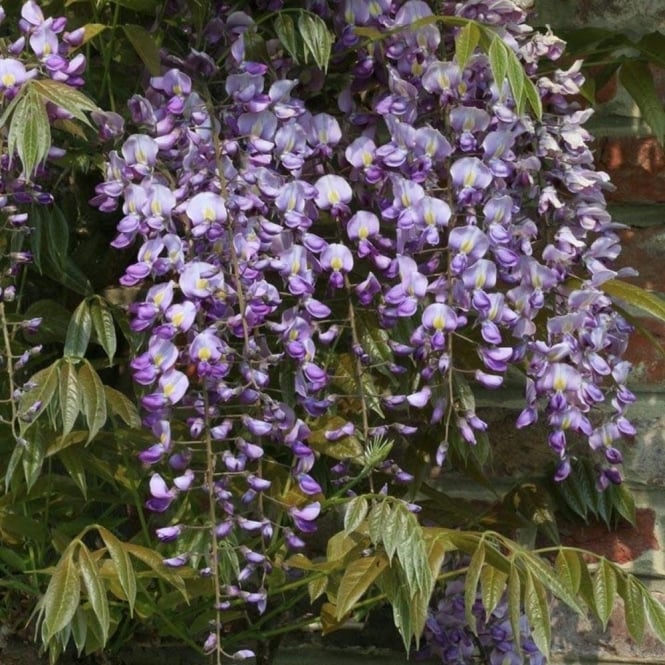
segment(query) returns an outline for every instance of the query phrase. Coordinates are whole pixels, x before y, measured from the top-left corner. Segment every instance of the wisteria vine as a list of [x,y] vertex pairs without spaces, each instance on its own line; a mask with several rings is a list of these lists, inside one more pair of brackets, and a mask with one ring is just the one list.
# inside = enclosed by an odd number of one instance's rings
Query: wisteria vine
[[[181,566],[191,560],[201,573],[215,577],[217,612],[242,604],[261,614],[267,610],[267,578],[284,551],[302,548],[331,499],[315,469],[330,460],[314,435],[331,444],[350,438],[366,449],[386,437],[409,444],[426,430],[438,438],[427,459],[442,467],[455,434],[472,446],[488,426],[461,395],[470,385],[497,390],[515,367],[525,376],[525,405],[515,424],[520,428],[545,420],[560,481],[570,473],[571,439],[585,439],[597,458],[599,488],[620,482],[618,440],[635,432],[624,411],[635,398],[626,386],[630,365],[622,358],[630,329],[603,290],[603,283],[623,273],[612,267],[621,247],[605,203],[608,175],[595,170],[584,123],[591,113],[570,100],[582,83],[578,65],[539,75],[539,65],[558,60],[564,44],[552,34],[531,31],[524,11],[510,0],[471,0],[432,3],[421,0],[310,0],[297,10],[323,19],[335,38],[328,72],[297,61],[265,24],[222,4],[197,39],[205,47],[182,58],[162,53],[163,72],[129,100],[129,127],[116,112],[92,114],[108,151],[104,177],[91,204],[105,212],[123,211],[111,246],[135,255],[120,281],[122,287],[141,287],[141,296],[130,308],[132,331],[145,334],[145,346],[131,361],[132,376],[141,393],[143,419],[155,442],[138,457],[152,472],[147,509],[165,515],[158,539],[180,543],[166,565]],[[22,8],[22,37],[8,48],[11,57],[0,59],[0,95],[8,103],[30,77],[47,76],[75,87],[83,85],[84,56],[72,53],[84,32],[65,33],[64,19],[46,19],[32,0]],[[455,51],[456,28],[436,20],[435,14],[490,26],[533,78],[545,112],[541,120],[522,110],[509,83],[495,80],[488,55],[477,48],[461,66]],[[3,205],[9,224],[20,225],[26,216],[14,214],[12,201],[51,199],[15,173],[10,154],[2,157]],[[370,469],[392,483],[410,483],[409,463],[382,457],[364,458]],[[337,457],[331,464],[333,492],[344,492],[358,473],[357,460]],[[206,641],[205,650],[222,652],[222,628],[218,621]],[[240,559],[237,569],[222,565],[230,550]],[[270,12],[289,11],[279,2],[270,2]],[[192,534],[209,534],[194,548]],[[3,286],[3,299],[10,299],[12,286]],[[26,68],[25,53],[38,63]]]

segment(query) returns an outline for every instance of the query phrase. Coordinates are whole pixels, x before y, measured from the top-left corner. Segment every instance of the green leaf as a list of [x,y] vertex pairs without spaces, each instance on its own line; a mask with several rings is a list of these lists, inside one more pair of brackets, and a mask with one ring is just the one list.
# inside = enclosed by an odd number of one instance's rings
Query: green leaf
[[665,111],[651,71],[647,63],[631,60],[622,65],[619,74],[620,81],[636,103],[644,120],[648,123],[654,135],[662,145],[665,138]]
[[27,319],[39,317],[42,321],[38,329],[34,333],[25,333],[29,339],[31,343],[39,343],[64,342],[68,325],[71,317],[71,312],[62,305],[54,300],[39,300],[30,305],[24,314],[24,318]]
[[46,159],[51,145],[51,129],[45,105],[31,86],[15,107],[12,116],[7,139],[8,153],[11,159],[15,150],[21,162],[24,176],[29,180],[36,167]]
[[368,517],[369,532],[370,538],[375,545],[381,544],[383,538],[385,524],[389,521],[393,519],[391,508],[388,501],[384,500],[374,505]]
[[382,553],[357,559],[351,562],[347,567],[341,580],[337,594],[336,618],[339,620],[350,612],[358,600],[363,596],[378,577],[388,565],[388,560]]
[[652,317],[662,322],[665,322],[665,300],[652,292],[635,285],[615,279],[603,283],[600,287],[603,291],[613,299],[617,299],[638,310],[642,313]]
[[522,597],[521,582],[519,570],[513,560],[508,577],[507,598],[508,609],[513,637],[515,644],[515,648],[519,653],[521,638],[521,619]]
[[87,499],[87,489],[86,468],[81,453],[77,450],[70,448],[65,448],[59,452],[58,456],[70,476],[76,483],[85,499]]
[[88,548],[82,543],[79,548],[78,557],[79,568],[88,599],[101,629],[103,642],[107,643],[110,626],[110,618],[108,602],[105,588],[102,583],[100,574],[96,564],[93,560]]
[[80,605],[76,610],[76,612],[71,623],[72,636],[79,656],[81,656],[86,646],[87,630],[87,619],[83,609]]
[[280,42],[291,56],[297,65],[299,61],[297,33],[293,19],[286,13],[280,12],[275,19],[274,24],[275,32]]
[[[21,396],[18,407],[18,415],[20,419],[34,421],[44,410],[55,396],[58,385],[58,360],[49,366],[37,372],[31,377],[29,382],[32,387]],[[38,409],[33,407],[39,402]]]
[[109,531],[100,525],[96,527],[105,544],[111,558],[114,562],[120,584],[129,605],[130,615],[133,615],[137,589],[135,573],[128,554],[126,550],[129,544],[123,543]]
[[598,566],[593,578],[593,592],[595,604],[595,610],[601,622],[604,630],[605,629],[615,603],[617,590],[617,583],[615,571],[613,567],[604,557],[599,562]]
[[97,340],[107,354],[109,360],[109,364],[113,364],[113,360],[117,347],[117,340],[113,316],[104,302],[97,298],[92,301],[90,307],[90,312],[94,331]]
[[381,526],[381,540],[389,561],[391,561],[400,543],[405,536],[403,529],[405,525],[402,519],[402,512],[395,506],[388,511],[383,512],[385,519]]
[[4,481],[5,487],[9,488],[12,487],[12,482],[17,469],[22,460],[25,449],[25,444],[16,443],[7,464],[7,468],[4,477]]
[[298,18],[298,27],[305,46],[305,62],[308,62],[308,51],[311,55],[314,62],[321,70],[327,71],[332,49],[333,39],[324,20],[319,17],[309,13],[301,13]]
[[508,64],[507,59],[507,48],[499,36],[495,35],[491,42],[488,54],[492,73],[500,94],[501,94],[506,78]]
[[463,69],[478,45],[480,40],[480,31],[478,27],[475,23],[469,22],[463,27],[458,32],[455,39],[455,52],[457,61],[460,68]]
[[173,586],[181,595],[185,601],[189,602],[189,598],[183,578],[175,571],[169,568],[163,564],[163,558],[156,552],[148,548],[136,545],[132,543],[124,543],[124,547],[125,551],[140,560],[161,578]]
[[107,420],[106,401],[104,386],[97,373],[89,362],[86,359],[79,371],[79,381],[82,399],[82,410],[85,415],[89,431],[88,442],[92,440]]
[[106,25],[97,23],[89,23],[84,26],[84,36],[81,44],[76,48],[79,48],[108,28]]
[[653,631],[661,642],[665,642],[665,609],[659,601],[645,590],[643,595],[646,612],[649,623]]
[[344,518],[344,530],[347,534],[355,531],[367,516],[369,505],[367,499],[362,495],[354,498],[348,503]]
[[526,74],[521,63],[512,49],[508,46],[504,44],[506,57],[506,73],[512,91],[513,97],[515,101],[518,114],[523,114],[525,106],[525,84]]
[[327,589],[329,579],[327,575],[321,575],[316,577],[312,578],[308,584],[308,591],[310,603],[314,603]]
[[464,596],[465,614],[468,627],[476,634],[477,630],[477,623],[473,614],[473,607],[476,601],[479,581],[481,573],[485,560],[485,541],[481,538],[471,558],[467,571],[465,582],[465,592]]
[[78,120],[91,127],[93,127],[84,113],[87,112],[98,110],[98,106],[84,94],[75,88],[55,80],[54,79],[35,79],[30,82],[31,88],[43,99],[42,104],[46,101],[50,102],[66,111]]
[[631,575],[622,575],[619,579],[620,582],[618,586],[619,592],[624,602],[624,611],[626,623],[631,636],[639,645],[642,641],[644,636],[646,619],[645,602],[645,597],[648,593],[643,586],[636,578]]
[[542,99],[541,98],[538,89],[531,79],[525,75],[524,80],[524,93],[526,100],[534,113],[537,119],[541,119],[543,115]]
[[137,429],[141,428],[141,419],[137,408],[133,402],[122,393],[114,388],[104,385],[104,390],[107,406],[111,411],[127,424],[130,428]]
[[145,66],[149,73],[153,76],[159,76],[161,72],[161,60],[159,51],[159,47],[155,40],[154,35],[141,26],[132,24],[125,24],[123,29],[127,38]]
[[80,585],[79,572],[73,560],[74,549],[68,548],[58,563],[49,582],[43,601],[45,634],[45,642],[49,642],[58,632],[66,628],[74,616],[80,600]]
[[50,214],[46,214],[42,216],[44,253],[51,263],[57,274],[61,274],[65,272],[67,267],[69,247],[69,237],[70,231],[69,226],[60,208],[55,206],[49,210]]
[[158,5],[158,0],[111,0],[113,3],[139,13],[148,14],[154,16]]
[[423,592],[430,596],[433,589],[434,579],[430,572],[427,545],[424,538],[423,530],[416,518],[404,504],[398,504],[395,511],[399,516],[396,532],[402,536],[398,540],[396,552],[404,573],[407,589],[410,594],[414,595],[419,592]]
[[63,357],[83,358],[88,346],[91,334],[92,326],[92,321],[89,304],[87,300],[82,300],[74,312],[69,324],[63,352]]
[[78,378],[75,367],[68,360],[64,360],[59,366],[59,388],[60,410],[62,421],[62,432],[63,436],[69,434],[72,430],[79,413],[81,401]]
[[495,610],[503,595],[505,589],[508,576],[505,572],[501,571],[494,567],[485,563],[481,571],[480,580],[482,599],[483,605],[488,617]]
[[543,585],[527,571],[524,598],[524,607],[531,631],[532,639],[548,660],[551,641],[551,623],[546,591]]
[[571,594],[576,595],[579,590],[581,582],[581,570],[582,564],[580,560],[580,555],[576,552],[563,548],[556,554],[555,567],[557,575],[564,586],[568,588]]
[[636,524],[636,510],[634,498],[631,490],[627,487],[625,483],[618,485],[610,485],[605,491],[609,495],[613,508],[628,522],[634,527]]

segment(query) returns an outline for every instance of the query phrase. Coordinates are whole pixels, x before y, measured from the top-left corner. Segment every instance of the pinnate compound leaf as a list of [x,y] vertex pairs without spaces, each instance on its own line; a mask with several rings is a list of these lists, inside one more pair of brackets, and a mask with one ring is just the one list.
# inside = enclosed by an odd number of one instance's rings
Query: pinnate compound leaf
[[104,386],[96,371],[86,359],[79,371],[79,381],[82,399],[82,405],[89,431],[88,442],[93,439],[105,423],[107,418],[106,401]]
[[117,340],[113,316],[104,302],[99,299],[94,299],[90,305],[90,310],[93,328],[97,340],[107,354],[109,360],[109,364],[113,364],[113,360],[117,347]]
[[355,531],[364,520],[367,515],[369,507],[367,499],[363,496],[357,496],[350,501],[347,507],[344,519],[344,530],[347,534]]
[[92,557],[87,547],[81,543],[78,553],[78,561],[80,572],[89,602],[98,621],[102,634],[103,642],[107,643],[110,627],[110,618],[108,601],[106,591],[103,584],[97,566]]
[[527,571],[524,595],[524,607],[533,639],[535,643],[548,660],[551,641],[551,625],[549,608],[547,600],[547,593],[545,588],[542,583]]
[[75,367],[65,359],[59,366],[59,388],[60,412],[62,420],[63,436],[65,436],[71,432],[79,413],[81,401],[78,378]]
[[613,566],[603,557],[599,562],[598,566],[593,578],[593,592],[595,604],[595,610],[601,622],[604,630],[605,629],[616,600],[617,588],[617,583],[616,574]]
[[463,69],[478,45],[480,40],[480,30],[475,23],[469,22],[459,30],[455,39],[455,52],[457,61],[460,68]]
[[64,357],[82,358],[84,356],[88,346],[92,329],[92,319],[89,304],[87,300],[82,300],[74,312],[70,321],[67,332],[63,353]]
[[327,71],[332,49],[333,39],[326,25],[325,21],[319,17],[312,14],[303,12],[299,15],[298,22],[298,27],[305,46],[305,63],[308,59],[308,53],[311,55],[314,62],[322,71]]
[[358,600],[366,593],[377,578],[388,565],[388,559],[382,554],[358,558],[348,565],[340,582],[337,597],[336,617],[338,621],[350,612]]
[[114,563],[120,584],[129,605],[130,615],[133,615],[134,608],[137,590],[135,573],[127,551],[129,544],[121,542],[115,535],[102,526],[97,526],[98,531],[105,544],[109,554]]
[[45,642],[47,643],[60,631],[66,628],[73,618],[80,601],[80,586],[79,571],[73,559],[74,548],[68,548],[65,552],[54,570],[43,600],[44,618],[44,628]]
[[478,543],[476,549],[471,558],[466,576],[464,600],[466,621],[468,626],[475,634],[477,629],[475,616],[473,614],[473,607],[476,601],[479,581],[481,573],[485,560],[485,543],[482,538]]
[[149,73],[153,76],[159,76],[161,72],[159,47],[155,40],[154,36],[142,26],[133,24],[127,24],[122,27],[128,40],[145,66]]

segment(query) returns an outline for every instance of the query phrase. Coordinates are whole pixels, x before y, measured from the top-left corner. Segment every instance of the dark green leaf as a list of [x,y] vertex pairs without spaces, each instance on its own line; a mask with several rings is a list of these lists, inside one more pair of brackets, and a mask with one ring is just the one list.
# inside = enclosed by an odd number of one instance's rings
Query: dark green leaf
[[92,327],[92,321],[89,304],[87,300],[83,300],[78,306],[73,314],[68,327],[63,353],[64,357],[80,358],[84,357],[86,351],[89,343]]
[[599,562],[598,567],[593,577],[593,591],[595,603],[595,610],[601,622],[604,630],[605,629],[616,600],[617,586],[616,574],[614,568],[605,558],[601,558]]
[[29,306],[24,315],[24,319],[37,318],[42,318],[41,323],[37,330],[33,333],[28,332],[24,333],[32,343],[44,343],[59,342],[64,343],[69,322],[72,314],[61,304],[53,300],[39,300]]
[[108,602],[105,588],[101,580],[101,576],[97,567],[87,547],[82,543],[79,548],[78,557],[79,568],[88,599],[101,628],[102,636],[102,640],[105,644],[108,639],[110,624],[110,618]]
[[55,206],[49,210],[49,214],[42,215],[43,233],[43,254],[48,258],[57,274],[65,273],[67,267],[69,246],[69,235],[70,231],[69,226],[62,212],[58,207]]
[[87,487],[86,470],[82,456],[78,450],[71,448],[66,448],[61,450],[58,456],[70,476],[76,483],[85,499],[87,499]]
[[644,587],[636,578],[631,575],[622,575],[619,579],[618,590],[624,602],[625,621],[631,636],[638,644],[641,643],[644,635],[646,618],[645,601],[645,595],[649,595]]
[[[620,70],[619,77],[622,84],[636,103],[642,115],[643,119],[647,122],[656,138],[662,145],[665,138],[665,111],[651,71],[646,63],[632,60],[623,64]],[[602,290],[606,290],[604,284]]]
[[660,601],[645,591],[643,595],[646,611],[650,626],[655,634],[661,642],[665,642],[665,609]]
[[[55,396],[58,385],[58,361],[32,375],[30,381],[31,388],[22,395],[18,407],[18,416],[23,420],[30,420],[34,421],[44,410]],[[36,409],[34,405],[38,405]]]
[[656,64],[661,68],[665,68],[665,35],[659,31],[654,31],[643,36],[637,43],[631,44],[631,46],[635,47],[641,51],[650,61]]
[[149,14],[154,16],[158,5],[158,0],[111,0],[113,3],[139,13]]
[[125,34],[148,71],[153,76],[159,76],[161,72],[161,60],[158,46],[153,35],[140,25],[128,24],[122,26]]
[[112,412],[120,418],[131,428],[138,429],[141,425],[141,419],[137,408],[133,402],[127,398],[124,394],[112,387],[104,385],[104,390],[107,406]]
[[85,415],[89,431],[88,442],[91,441],[105,423],[107,418],[106,401],[104,386],[97,373],[89,362],[86,359],[79,371],[79,382],[82,399],[82,410]]
[[7,464],[7,468],[4,477],[4,482],[6,487],[9,488],[13,486],[13,479],[16,471],[21,463],[25,449],[25,445],[20,443],[15,443],[14,448]]
[[49,642],[58,632],[66,628],[74,616],[80,600],[80,587],[79,572],[73,560],[74,550],[68,548],[54,570],[43,600],[45,635],[45,641]]
[[580,555],[574,551],[563,548],[557,553],[555,564],[556,573],[563,585],[569,590],[572,595],[576,595],[580,587],[581,579],[581,571],[582,563],[580,559]]

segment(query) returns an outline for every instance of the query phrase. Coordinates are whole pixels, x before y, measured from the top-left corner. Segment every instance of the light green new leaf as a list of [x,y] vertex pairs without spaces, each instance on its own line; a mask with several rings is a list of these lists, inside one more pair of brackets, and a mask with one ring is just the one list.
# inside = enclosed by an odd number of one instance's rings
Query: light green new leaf
[[109,364],[113,364],[113,360],[117,347],[117,340],[113,316],[104,302],[99,299],[95,299],[91,302],[90,309],[93,327],[97,340],[107,354],[109,360]]
[[87,349],[91,335],[92,325],[92,319],[89,304],[87,300],[83,300],[77,307],[73,314],[68,327],[63,353],[63,357],[83,358]]
[[51,130],[45,104],[31,86],[18,102],[12,115],[7,140],[10,159],[16,151],[22,164],[24,176],[29,179],[37,166],[45,160],[51,145]]
[[433,589],[434,580],[430,572],[427,546],[422,528],[413,514],[403,504],[398,504],[395,511],[399,516],[397,532],[401,537],[398,541],[396,553],[404,573],[407,589],[412,596],[421,591],[430,595]]
[[150,74],[153,76],[159,76],[161,72],[159,47],[153,35],[140,25],[126,24],[123,29],[127,38]]
[[21,460],[25,479],[28,490],[32,488],[40,475],[45,457],[45,450],[46,446],[41,428],[37,426],[29,429],[23,433],[25,441],[23,454]]
[[297,33],[293,19],[287,13],[279,13],[276,18],[273,25],[277,36],[279,40],[297,65],[299,61]]
[[492,73],[500,94],[502,93],[504,84],[506,80],[507,66],[508,66],[507,59],[506,47],[503,41],[499,36],[495,35],[492,40],[490,45],[488,54]]
[[538,580],[527,570],[524,597],[524,606],[532,637],[535,643],[548,660],[551,641],[551,622],[546,590],[539,580]]
[[89,361],[84,360],[83,364],[79,371],[79,382],[82,400],[82,410],[85,415],[89,432],[88,439],[88,443],[93,439],[107,420],[106,399],[103,383]]
[[522,65],[514,51],[509,46],[505,45],[506,63],[506,73],[512,91],[513,97],[515,101],[518,114],[523,114],[525,106],[525,82],[526,74]]
[[65,436],[71,432],[78,416],[80,408],[81,400],[78,377],[75,368],[71,363],[64,359],[59,366],[59,385],[60,413],[62,420],[62,435]]
[[58,632],[66,628],[73,618],[80,601],[80,585],[79,572],[73,560],[74,549],[68,548],[54,570],[43,600],[45,642],[49,642]]
[[31,87],[42,99],[42,103],[48,101],[63,109],[80,121],[92,127],[85,113],[88,112],[98,110],[98,107],[93,101],[80,91],[64,83],[50,79],[36,79],[31,82]]
[[476,634],[477,630],[476,620],[473,611],[473,607],[476,601],[478,586],[483,565],[485,561],[485,543],[482,538],[478,543],[476,549],[471,558],[466,576],[464,600],[466,621],[469,628]]
[[613,299],[617,299],[633,308],[662,322],[665,322],[665,300],[654,293],[635,285],[617,279],[613,279],[603,283],[600,288]]
[[103,642],[107,643],[110,627],[110,618],[108,601],[106,591],[102,583],[99,571],[87,547],[82,543],[79,548],[78,557],[78,561],[80,572],[89,602],[98,621],[101,629]]
[[384,525],[394,518],[392,516],[392,511],[388,501],[384,500],[379,503],[375,504],[369,514],[368,520],[370,540],[376,545],[382,543],[384,532]]
[[463,69],[478,45],[480,40],[480,30],[475,23],[469,22],[459,30],[455,39],[455,52],[457,61],[460,69]]
[[72,636],[80,658],[85,648],[87,639],[87,619],[83,608],[79,605],[71,623]]
[[502,597],[505,590],[508,575],[504,572],[486,563],[481,570],[480,580],[482,600],[487,616],[491,615],[496,608]]
[[363,521],[367,515],[369,507],[367,499],[362,495],[354,498],[348,503],[344,518],[344,530],[347,534],[356,530]]
[[104,390],[107,406],[113,414],[117,415],[126,424],[131,428],[138,429],[141,425],[141,419],[138,411],[134,403],[122,393],[114,388],[104,385]]
[[[23,420],[29,420],[34,421],[46,408],[54,397],[58,386],[58,370],[59,362],[57,361],[34,374],[30,379],[30,384],[32,387],[21,396],[18,407],[18,416]],[[37,408],[34,408],[37,403]]]
[[180,574],[164,565],[162,556],[153,550],[131,543],[123,543],[124,551],[139,559],[161,578],[173,586],[181,595],[185,601],[189,603],[189,598],[183,578]]
[[522,597],[521,580],[519,570],[513,560],[508,577],[507,598],[508,610],[513,637],[515,644],[515,648],[519,653],[521,640],[521,619]]
[[312,14],[303,12],[299,15],[298,22],[298,27],[305,46],[305,60],[307,63],[309,51],[315,64],[322,70],[327,71],[332,49],[333,40],[332,36],[327,27],[325,21],[319,17]]
[[121,587],[127,599],[130,611],[130,616],[133,615],[137,589],[135,573],[130,559],[126,550],[127,544],[123,543],[113,534],[103,527],[99,526],[97,528],[115,565]]
[[77,48],[79,48],[108,28],[106,25],[97,23],[89,23],[84,26],[84,35],[83,39],[81,43]]
[[388,567],[388,559],[382,554],[358,558],[351,562],[347,567],[341,580],[337,594],[336,618],[339,620],[350,612],[356,603],[367,591],[384,569]]
[[327,575],[321,575],[312,578],[308,584],[308,592],[310,603],[314,603],[327,589],[329,578]]
[[593,592],[595,604],[595,610],[601,622],[604,630],[605,629],[616,600],[617,588],[617,582],[615,570],[611,564],[604,558],[599,561],[598,567],[593,578]]
[[385,520],[381,526],[381,538],[384,548],[390,562],[401,542],[406,538],[405,527],[406,525],[403,519],[403,513],[398,506],[394,506],[388,512],[384,511]]
[[665,111],[651,71],[647,63],[634,60],[622,64],[619,74],[619,79],[624,87],[632,97],[639,109],[643,118],[649,125],[661,145],[665,139]]

